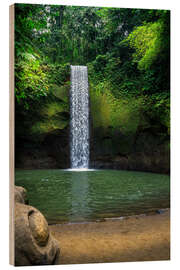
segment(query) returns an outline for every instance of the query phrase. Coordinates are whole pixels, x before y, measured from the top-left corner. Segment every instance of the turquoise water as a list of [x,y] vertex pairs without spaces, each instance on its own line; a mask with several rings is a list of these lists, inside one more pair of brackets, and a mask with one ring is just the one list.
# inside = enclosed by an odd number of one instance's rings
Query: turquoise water
[[117,217],[130,215],[150,212],[162,208],[167,208],[170,204],[170,177],[167,175],[128,171],[108,170],[83,171],[49,170],[17,170],[15,176],[15,184],[25,187],[28,192],[29,204],[35,207],[41,211],[47,219],[49,223],[72,222],[78,222],[94,220],[109,217]]

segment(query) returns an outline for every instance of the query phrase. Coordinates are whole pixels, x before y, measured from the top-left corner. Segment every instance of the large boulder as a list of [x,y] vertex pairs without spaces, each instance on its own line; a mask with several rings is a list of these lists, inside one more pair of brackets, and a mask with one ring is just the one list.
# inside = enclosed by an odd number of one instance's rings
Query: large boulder
[[20,186],[15,186],[14,189],[14,198],[15,202],[26,204],[28,203],[27,197],[27,193],[26,189]]
[[44,265],[59,264],[60,253],[60,249],[58,243],[52,236],[50,233],[47,221],[41,213],[35,208],[31,206],[24,204],[23,199],[24,201],[23,195],[26,190],[20,187],[16,187],[15,190],[15,266],[40,265]]

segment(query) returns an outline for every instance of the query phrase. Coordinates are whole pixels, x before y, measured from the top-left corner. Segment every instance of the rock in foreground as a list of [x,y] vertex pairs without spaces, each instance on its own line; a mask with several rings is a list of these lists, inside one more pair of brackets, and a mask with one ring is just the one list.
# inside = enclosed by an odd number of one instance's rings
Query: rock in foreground
[[57,241],[50,235],[48,224],[46,220],[42,214],[35,208],[31,206],[23,204],[23,199],[24,199],[23,195],[27,191],[20,187],[16,187],[15,190],[15,266],[40,265],[44,265],[59,264],[60,252],[59,245]]

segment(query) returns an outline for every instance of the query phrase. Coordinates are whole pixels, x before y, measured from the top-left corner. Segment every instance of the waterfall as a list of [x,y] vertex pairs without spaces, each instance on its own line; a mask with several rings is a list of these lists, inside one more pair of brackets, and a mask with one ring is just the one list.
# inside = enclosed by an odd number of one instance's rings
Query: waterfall
[[71,66],[71,77],[70,100],[70,148],[71,168],[88,168],[89,162],[89,98],[88,85],[88,81],[87,66]]

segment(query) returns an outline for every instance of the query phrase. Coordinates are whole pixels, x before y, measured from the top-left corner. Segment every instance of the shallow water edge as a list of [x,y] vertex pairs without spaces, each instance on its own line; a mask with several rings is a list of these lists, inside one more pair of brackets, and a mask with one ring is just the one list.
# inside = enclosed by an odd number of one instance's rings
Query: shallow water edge
[[153,212],[159,209],[168,208],[170,205],[170,180],[168,175],[128,171],[106,170],[69,171],[65,170],[16,170],[15,183],[26,188],[28,192],[29,203],[41,211],[44,215],[50,224],[65,222],[86,222],[100,220],[107,218],[116,218]]

